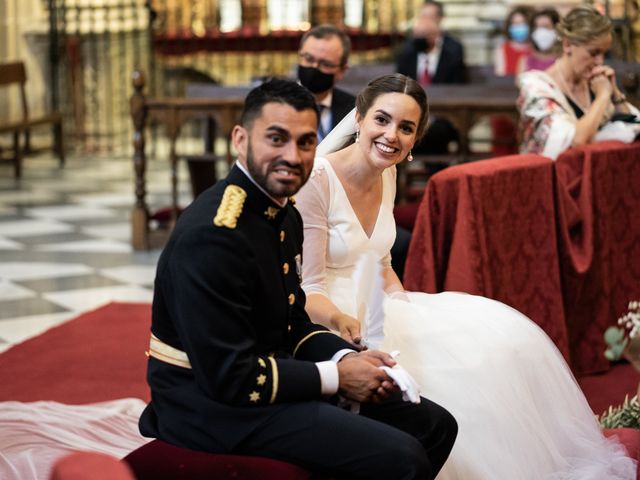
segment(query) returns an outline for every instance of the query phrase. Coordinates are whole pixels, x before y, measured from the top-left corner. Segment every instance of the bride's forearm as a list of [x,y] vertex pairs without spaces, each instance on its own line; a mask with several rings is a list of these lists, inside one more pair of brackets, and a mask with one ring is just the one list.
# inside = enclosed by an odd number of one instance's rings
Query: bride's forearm
[[313,322],[324,326],[331,329],[337,329],[340,317],[345,314],[324,295],[317,293],[311,293],[307,295],[307,299],[305,309]]

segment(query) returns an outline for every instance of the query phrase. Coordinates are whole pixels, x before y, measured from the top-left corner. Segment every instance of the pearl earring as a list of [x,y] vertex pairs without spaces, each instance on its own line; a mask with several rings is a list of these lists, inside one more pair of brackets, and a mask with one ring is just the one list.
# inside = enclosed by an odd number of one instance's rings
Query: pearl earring
[[357,143],[359,143],[359,130],[356,130],[356,134],[355,141]]
[[408,162],[412,162],[414,158],[411,151],[410,152],[407,158]]

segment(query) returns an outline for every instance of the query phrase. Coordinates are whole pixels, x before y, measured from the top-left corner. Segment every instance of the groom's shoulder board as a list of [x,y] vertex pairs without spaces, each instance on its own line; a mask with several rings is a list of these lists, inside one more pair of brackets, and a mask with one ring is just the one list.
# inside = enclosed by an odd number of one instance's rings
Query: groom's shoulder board
[[242,212],[247,195],[246,191],[239,186],[231,184],[226,187],[216,214],[213,220],[213,224],[218,227],[223,227],[231,229],[235,229],[237,226],[237,221]]

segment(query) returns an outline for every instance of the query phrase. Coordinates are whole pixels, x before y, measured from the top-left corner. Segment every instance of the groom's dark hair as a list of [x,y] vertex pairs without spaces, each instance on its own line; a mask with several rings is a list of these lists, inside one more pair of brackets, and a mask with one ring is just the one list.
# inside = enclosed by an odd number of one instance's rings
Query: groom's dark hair
[[401,74],[397,73],[379,77],[368,83],[367,87],[360,92],[356,100],[356,107],[357,111],[363,118],[379,96],[388,93],[402,93],[408,95],[414,99],[419,106],[421,111],[420,119],[416,131],[416,140],[418,140],[423,136],[428,119],[428,110],[427,95],[421,85],[413,79]]
[[278,78],[272,78],[251,90],[245,100],[240,122],[243,127],[249,128],[253,122],[261,113],[264,106],[269,103],[279,103],[289,105],[297,111],[312,110],[316,113],[316,118],[319,119],[319,117],[314,97],[308,90],[296,82]]

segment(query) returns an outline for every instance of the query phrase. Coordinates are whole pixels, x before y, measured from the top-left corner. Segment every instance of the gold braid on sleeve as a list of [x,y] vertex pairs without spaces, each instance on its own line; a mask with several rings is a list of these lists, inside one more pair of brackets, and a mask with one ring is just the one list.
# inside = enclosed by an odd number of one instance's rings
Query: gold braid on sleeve
[[236,185],[228,185],[225,189],[222,199],[217,211],[216,215],[213,220],[214,225],[220,227],[225,227],[231,229],[235,229],[237,225],[237,221],[241,213],[242,213],[243,205],[247,195],[245,191],[240,187]]

